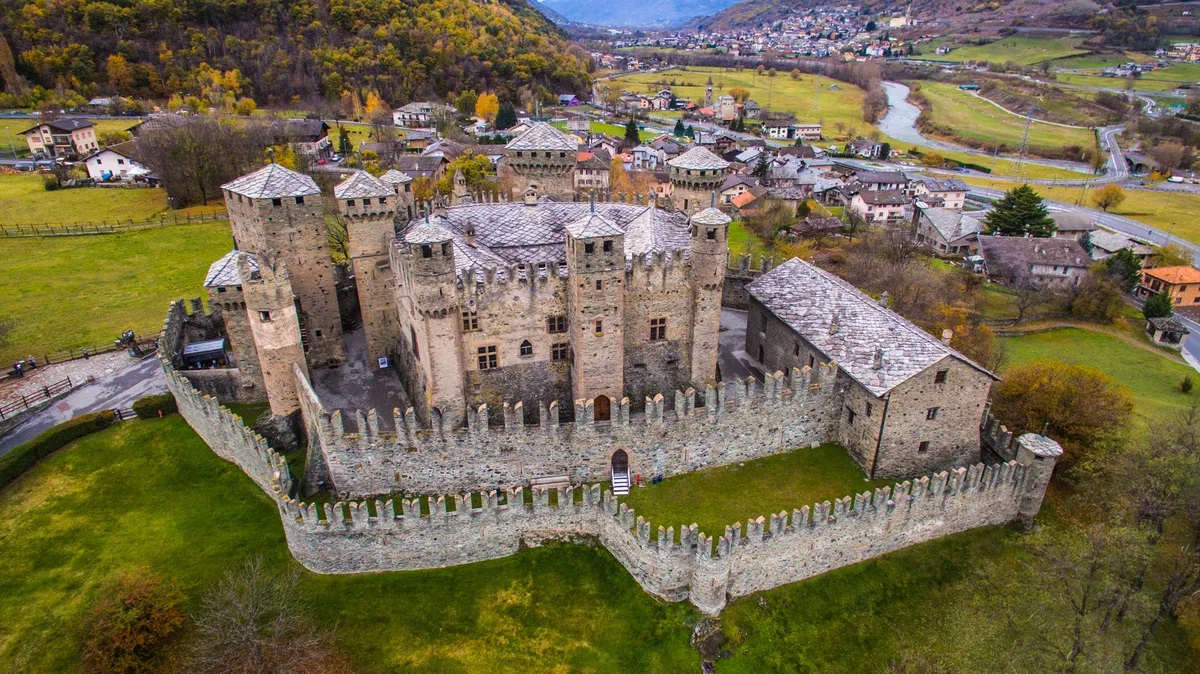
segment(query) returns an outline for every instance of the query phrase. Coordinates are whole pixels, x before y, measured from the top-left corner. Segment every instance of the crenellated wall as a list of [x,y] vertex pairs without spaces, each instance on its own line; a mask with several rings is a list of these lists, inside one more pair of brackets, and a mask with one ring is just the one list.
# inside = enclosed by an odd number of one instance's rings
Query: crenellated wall
[[[566,475],[573,484],[608,479],[610,456],[618,448],[627,452],[630,471],[647,479],[658,474],[666,476],[768,456],[793,448],[825,442],[834,436],[841,396],[836,363],[794,371],[789,378],[780,373],[768,376],[761,385],[754,378],[709,387],[699,395],[693,389],[673,394],[673,410],[662,393],[645,399],[645,413],[635,414],[628,396],[613,405],[610,422],[594,422],[593,401],[575,400],[574,423],[559,423],[558,402],[537,405],[536,424],[526,424],[524,403],[504,404],[498,409],[482,405],[468,411],[466,429],[443,424],[432,428],[419,425],[414,409],[392,411],[394,432],[380,430],[378,410],[356,412],[356,432],[347,432],[340,410],[328,414],[300,371],[295,372],[304,415],[311,430],[309,457],[319,452],[332,492],[348,499],[397,493],[433,493],[522,486],[539,476]],[[495,415],[503,424],[490,423]]]
[[[169,388],[176,397],[180,413],[219,456],[237,464],[278,505],[290,551],[308,569],[322,574],[436,568],[512,555],[523,546],[590,535],[604,545],[646,591],[670,601],[689,600],[706,614],[718,614],[730,599],[801,580],[911,545],[982,526],[1035,516],[1061,449],[1053,440],[1028,433],[999,451],[1017,460],[988,466],[978,464],[823,503],[768,515],[726,527],[723,535],[709,538],[693,524],[676,527],[651,524],[595,484],[546,490],[464,490],[424,499],[418,497],[313,505],[292,500],[293,481],[285,460],[215,399],[199,392],[163,358]],[[766,384],[762,404],[743,406],[761,415],[773,404],[784,410],[782,378],[771,377]],[[650,407],[653,423],[664,423],[661,398]],[[484,433],[477,412],[470,433]],[[1012,440],[1002,432],[992,435],[993,442]],[[312,391],[301,385],[302,406]],[[695,413],[684,404],[681,414]]]

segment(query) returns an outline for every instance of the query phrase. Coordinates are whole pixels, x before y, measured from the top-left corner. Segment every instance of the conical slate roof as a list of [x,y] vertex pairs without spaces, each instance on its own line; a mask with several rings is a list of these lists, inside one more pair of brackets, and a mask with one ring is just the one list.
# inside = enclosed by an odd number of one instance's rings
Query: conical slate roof
[[702,146],[696,146],[675,158],[667,161],[668,166],[683,169],[699,169],[703,170],[728,168],[731,164]]
[[567,231],[575,238],[613,237],[623,235],[624,231],[616,226],[613,222],[592,210],[582,218],[566,225]]
[[204,287],[225,287],[241,285],[242,281],[237,261],[241,258],[246,258],[252,271],[257,271],[258,267],[257,257],[252,254],[235,249],[211,264],[204,282]]
[[515,138],[506,145],[507,150],[537,150],[578,151],[578,145],[574,139],[562,131],[545,122],[537,122],[525,133]]
[[354,172],[346,179],[335,187],[334,194],[337,199],[350,199],[392,196],[395,192],[393,187],[365,171],[360,170]]
[[691,219],[693,223],[703,225],[726,225],[731,222],[731,218],[720,210],[714,207],[709,207],[694,215]]
[[225,190],[254,199],[293,197],[320,194],[320,189],[310,176],[291,170],[271,162],[263,168],[243,176],[221,186]]
[[428,244],[445,242],[453,239],[453,234],[438,222],[445,219],[441,216],[434,216],[419,221],[409,229],[404,238],[405,242],[411,244]]

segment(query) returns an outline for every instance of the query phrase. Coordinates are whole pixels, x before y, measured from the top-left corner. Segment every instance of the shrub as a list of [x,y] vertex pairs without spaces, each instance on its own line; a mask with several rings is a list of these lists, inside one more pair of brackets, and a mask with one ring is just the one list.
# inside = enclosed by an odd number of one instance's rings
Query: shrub
[[157,418],[162,415],[171,414],[177,412],[177,405],[172,393],[164,393],[144,397],[133,403],[132,409],[136,416],[141,419],[146,419]]
[[111,426],[116,420],[116,414],[110,410],[82,415],[50,429],[31,440],[15,448],[0,458],[0,488],[9,484],[40,460],[70,442]]
[[182,596],[176,588],[166,583],[157,574],[141,570],[125,574],[103,587],[89,621],[89,632],[84,648],[83,656],[87,671],[134,673],[157,671],[163,658],[164,648],[179,631],[186,621],[186,614],[181,610]]
[[43,186],[45,191],[54,191],[59,189],[60,185],[58,179],[52,175],[43,175]]
[[1185,375],[1181,381],[1180,386],[1181,392],[1185,393],[1189,393],[1193,389],[1194,383],[1193,378],[1189,375]]

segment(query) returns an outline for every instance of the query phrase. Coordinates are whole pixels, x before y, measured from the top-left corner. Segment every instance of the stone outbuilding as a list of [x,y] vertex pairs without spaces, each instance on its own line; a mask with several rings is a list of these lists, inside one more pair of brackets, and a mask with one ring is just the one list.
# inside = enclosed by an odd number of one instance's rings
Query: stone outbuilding
[[1147,334],[1154,344],[1182,351],[1190,330],[1178,319],[1173,316],[1150,318],[1145,329]]

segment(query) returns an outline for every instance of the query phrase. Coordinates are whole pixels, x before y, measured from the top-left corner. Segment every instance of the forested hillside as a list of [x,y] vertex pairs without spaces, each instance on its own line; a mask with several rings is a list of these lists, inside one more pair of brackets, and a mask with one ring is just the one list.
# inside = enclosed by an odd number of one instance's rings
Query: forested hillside
[[375,91],[392,105],[469,89],[495,91],[508,100],[518,100],[520,87],[536,93],[585,92],[589,86],[586,54],[570,46],[563,33],[522,0],[159,0],[0,0],[0,35],[10,45],[22,83],[0,71],[5,90],[12,95],[25,84],[89,95],[117,94],[160,98],[175,94],[250,96],[260,102],[279,105],[321,97],[335,101],[346,92]]

